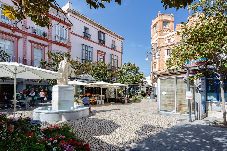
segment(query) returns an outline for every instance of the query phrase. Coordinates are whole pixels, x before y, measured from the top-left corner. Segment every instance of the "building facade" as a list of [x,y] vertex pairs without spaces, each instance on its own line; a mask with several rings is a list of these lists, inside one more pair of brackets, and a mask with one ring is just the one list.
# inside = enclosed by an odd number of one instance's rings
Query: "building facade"
[[77,11],[73,9],[72,5],[69,1],[62,9],[66,12],[69,19],[72,23],[75,26],[72,26],[71,39],[72,49],[71,54],[73,58],[81,60],[81,62],[88,61],[96,62],[99,61],[103,61],[106,63],[111,65],[111,67],[120,67],[122,64],[123,42],[124,38],[103,26],[85,16]]
[[[171,54],[171,48],[181,42],[181,36],[177,32],[181,30],[183,25],[177,24],[174,30],[174,16],[171,14],[164,14],[158,13],[157,17],[152,21],[151,30],[152,59],[151,64],[151,76],[152,84],[155,90],[159,104],[159,110],[162,111],[173,112],[188,113],[188,102],[186,99],[186,71],[181,69],[182,70],[171,70],[167,69],[166,62]],[[206,116],[213,111],[221,111],[220,83],[217,77],[211,76],[209,77],[203,77],[194,81],[194,84],[190,85],[190,90],[193,94],[193,100],[191,100],[191,107],[199,118]],[[193,74],[193,70],[199,70],[198,66],[201,65],[203,58],[199,59],[190,61],[187,65],[190,69],[190,73]],[[187,25],[192,27],[197,20],[198,14],[194,16],[189,16]],[[225,79],[224,83],[225,91],[225,97],[227,100],[227,82]]]
[[171,48],[176,45],[180,42],[181,38],[177,33],[181,28],[181,24],[177,24],[175,29],[174,24],[174,16],[171,14],[163,14],[159,12],[156,18],[152,20],[151,29],[151,41],[152,49],[151,72],[151,79],[153,87],[159,103],[159,110],[162,111],[187,113],[187,103],[185,99],[186,89],[186,85],[184,81],[185,71],[180,72],[176,72],[168,70],[166,65],[166,61],[167,61],[171,54]]
[[[96,62],[97,61],[103,61],[110,64],[114,67],[120,67],[122,63],[123,43],[124,38],[78,12],[72,8],[72,4],[68,2],[63,8],[66,13],[65,15],[60,13],[53,9],[51,10],[49,14],[51,25],[49,28],[37,26],[28,18],[16,24],[15,25],[16,21],[10,21],[0,10],[0,49],[5,51],[11,56],[11,60],[20,62],[28,65],[39,66],[40,61],[44,60],[48,61],[47,54],[48,51],[55,52],[70,52],[73,59],[78,59],[82,62],[87,60],[88,61]],[[0,0],[0,5],[13,5],[10,0]]]
[[[68,2],[63,8],[65,13],[58,12],[54,9],[49,10],[49,17],[51,25],[49,28],[38,26],[28,18],[27,18],[20,22],[9,20],[0,9],[0,50],[3,50],[10,55],[10,61],[14,61],[28,65],[36,66],[40,66],[40,61],[43,60],[48,61],[48,57],[47,52],[69,52],[72,58],[82,62],[87,61],[97,62],[98,61],[103,61],[108,64],[113,68],[122,67],[123,42],[124,38],[103,26],[90,19],[72,8],[72,4]],[[0,92],[7,90],[9,92],[13,92],[12,85],[13,84],[12,80],[1,81],[0,82]],[[19,90],[24,89],[26,85],[37,85],[37,82],[29,80],[18,80],[17,89]],[[7,5],[13,6],[12,0],[0,0],[0,6]]]

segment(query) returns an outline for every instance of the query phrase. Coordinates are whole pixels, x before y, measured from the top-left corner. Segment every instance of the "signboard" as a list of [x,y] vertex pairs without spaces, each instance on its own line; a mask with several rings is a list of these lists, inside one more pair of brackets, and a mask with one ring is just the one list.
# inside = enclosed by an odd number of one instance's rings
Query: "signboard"
[[163,90],[162,95],[166,95],[168,93],[164,91]]
[[186,91],[186,99],[193,99],[193,95],[191,91]]
[[187,67],[194,67],[202,65],[206,63],[207,59],[208,58],[201,58],[194,60],[189,60],[191,61],[187,60],[185,64],[186,64]]

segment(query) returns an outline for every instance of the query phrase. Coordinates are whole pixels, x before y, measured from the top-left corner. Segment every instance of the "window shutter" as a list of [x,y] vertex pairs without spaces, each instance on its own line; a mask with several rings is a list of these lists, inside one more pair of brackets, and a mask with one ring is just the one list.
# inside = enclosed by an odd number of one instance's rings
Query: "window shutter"
[[93,63],[93,47],[89,47],[91,48],[91,60]]
[[101,33],[102,32],[98,31],[98,38],[100,41],[101,37]]

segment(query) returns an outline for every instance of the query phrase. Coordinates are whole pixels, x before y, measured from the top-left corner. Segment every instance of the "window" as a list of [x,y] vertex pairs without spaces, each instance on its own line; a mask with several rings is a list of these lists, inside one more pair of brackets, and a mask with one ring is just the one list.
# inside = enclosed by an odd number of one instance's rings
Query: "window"
[[105,33],[104,33],[100,31],[98,31],[98,39],[100,44],[105,45]]
[[34,51],[33,49],[34,52],[33,51],[34,54],[33,66],[39,67],[40,66],[40,62],[43,58],[43,50],[39,48],[34,48]]
[[169,23],[170,25],[169,21],[163,21],[163,28],[169,28]]
[[161,51],[157,50],[155,56],[157,60],[160,56],[160,52]]
[[116,67],[117,69],[118,65],[118,56],[113,54],[110,54],[110,63],[111,67]]
[[171,49],[166,49],[166,55],[168,58],[171,54]]
[[112,49],[116,50],[115,40],[112,40],[112,44],[111,47]]
[[83,34],[84,32],[84,37],[90,39],[91,37],[91,35],[89,33],[89,28],[88,27],[84,27],[84,31]]
[[61,42],[67,42],[68,38],[68,29],[63,26],[59,25],[55,25],[55,40]]
[[98,50],[97,53],[97,61],[105,62],[105,55],[106,53],[102,51]]
[[93,47],[92,47],[82,44],[82,62],[89,61],[93,61]]
[[3,6],[5,5],[0,3],[0,20],[5,23],[10,24],[12,23],[10,19],[9,21],[9,18],[4,15],[2,10],[1,7],[5,7]]
[[96,61],[105,62],[105,55],[98,55],[98,60]]
[[153,63],[153,68],[156,69],[156,62]]
[[153,32],[156,33],[157,31],[157,24],[155,24],[153,28]]
[[37,27],[31,27],[31,31],[32,33],[46,38],[47,36],[47,32],[45,32],[43,28],[39,26],[35,26]]
[[4,39],[0,39],[0,50],[2,50],[6,52],[11,58],[14,56],[14,42],[12,41],[6,40]]

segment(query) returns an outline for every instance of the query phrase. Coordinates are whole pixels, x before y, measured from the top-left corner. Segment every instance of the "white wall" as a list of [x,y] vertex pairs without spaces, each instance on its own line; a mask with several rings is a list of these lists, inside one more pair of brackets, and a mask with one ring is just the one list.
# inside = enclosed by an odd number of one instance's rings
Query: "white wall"
[[[115,36],[108,33],[102,30],[101,30],[97,27],[75,15],[71,13],[69,13],[69,18],[74,26],[72,28],[71,40],[72,48],[72,57],[75,58],[81,58],[82,54],[82,44],[89,45],[87,46],[93,47],[93,61],[96,62],[97,60],[97,50],[102,50],[100,51],[106,52],[105,58],[105,62],[108,63],[110,63],[110,54],[113,54],[118,56],[118,65],[121,66],[122,62],[122,55],[121,44],[122,40],[121,40]],[[98,31],[101,31],[105,33],[105,46],[100,45],[98,42]],[[89,34],[91,34],[91,36],[90,40],[83,38],[84,34],[84,27],[88,27],[89,29]],[[114,51],[112,48],[111,50],[112,40],[115,40],[115,44],[117,48],[117,51]]]

